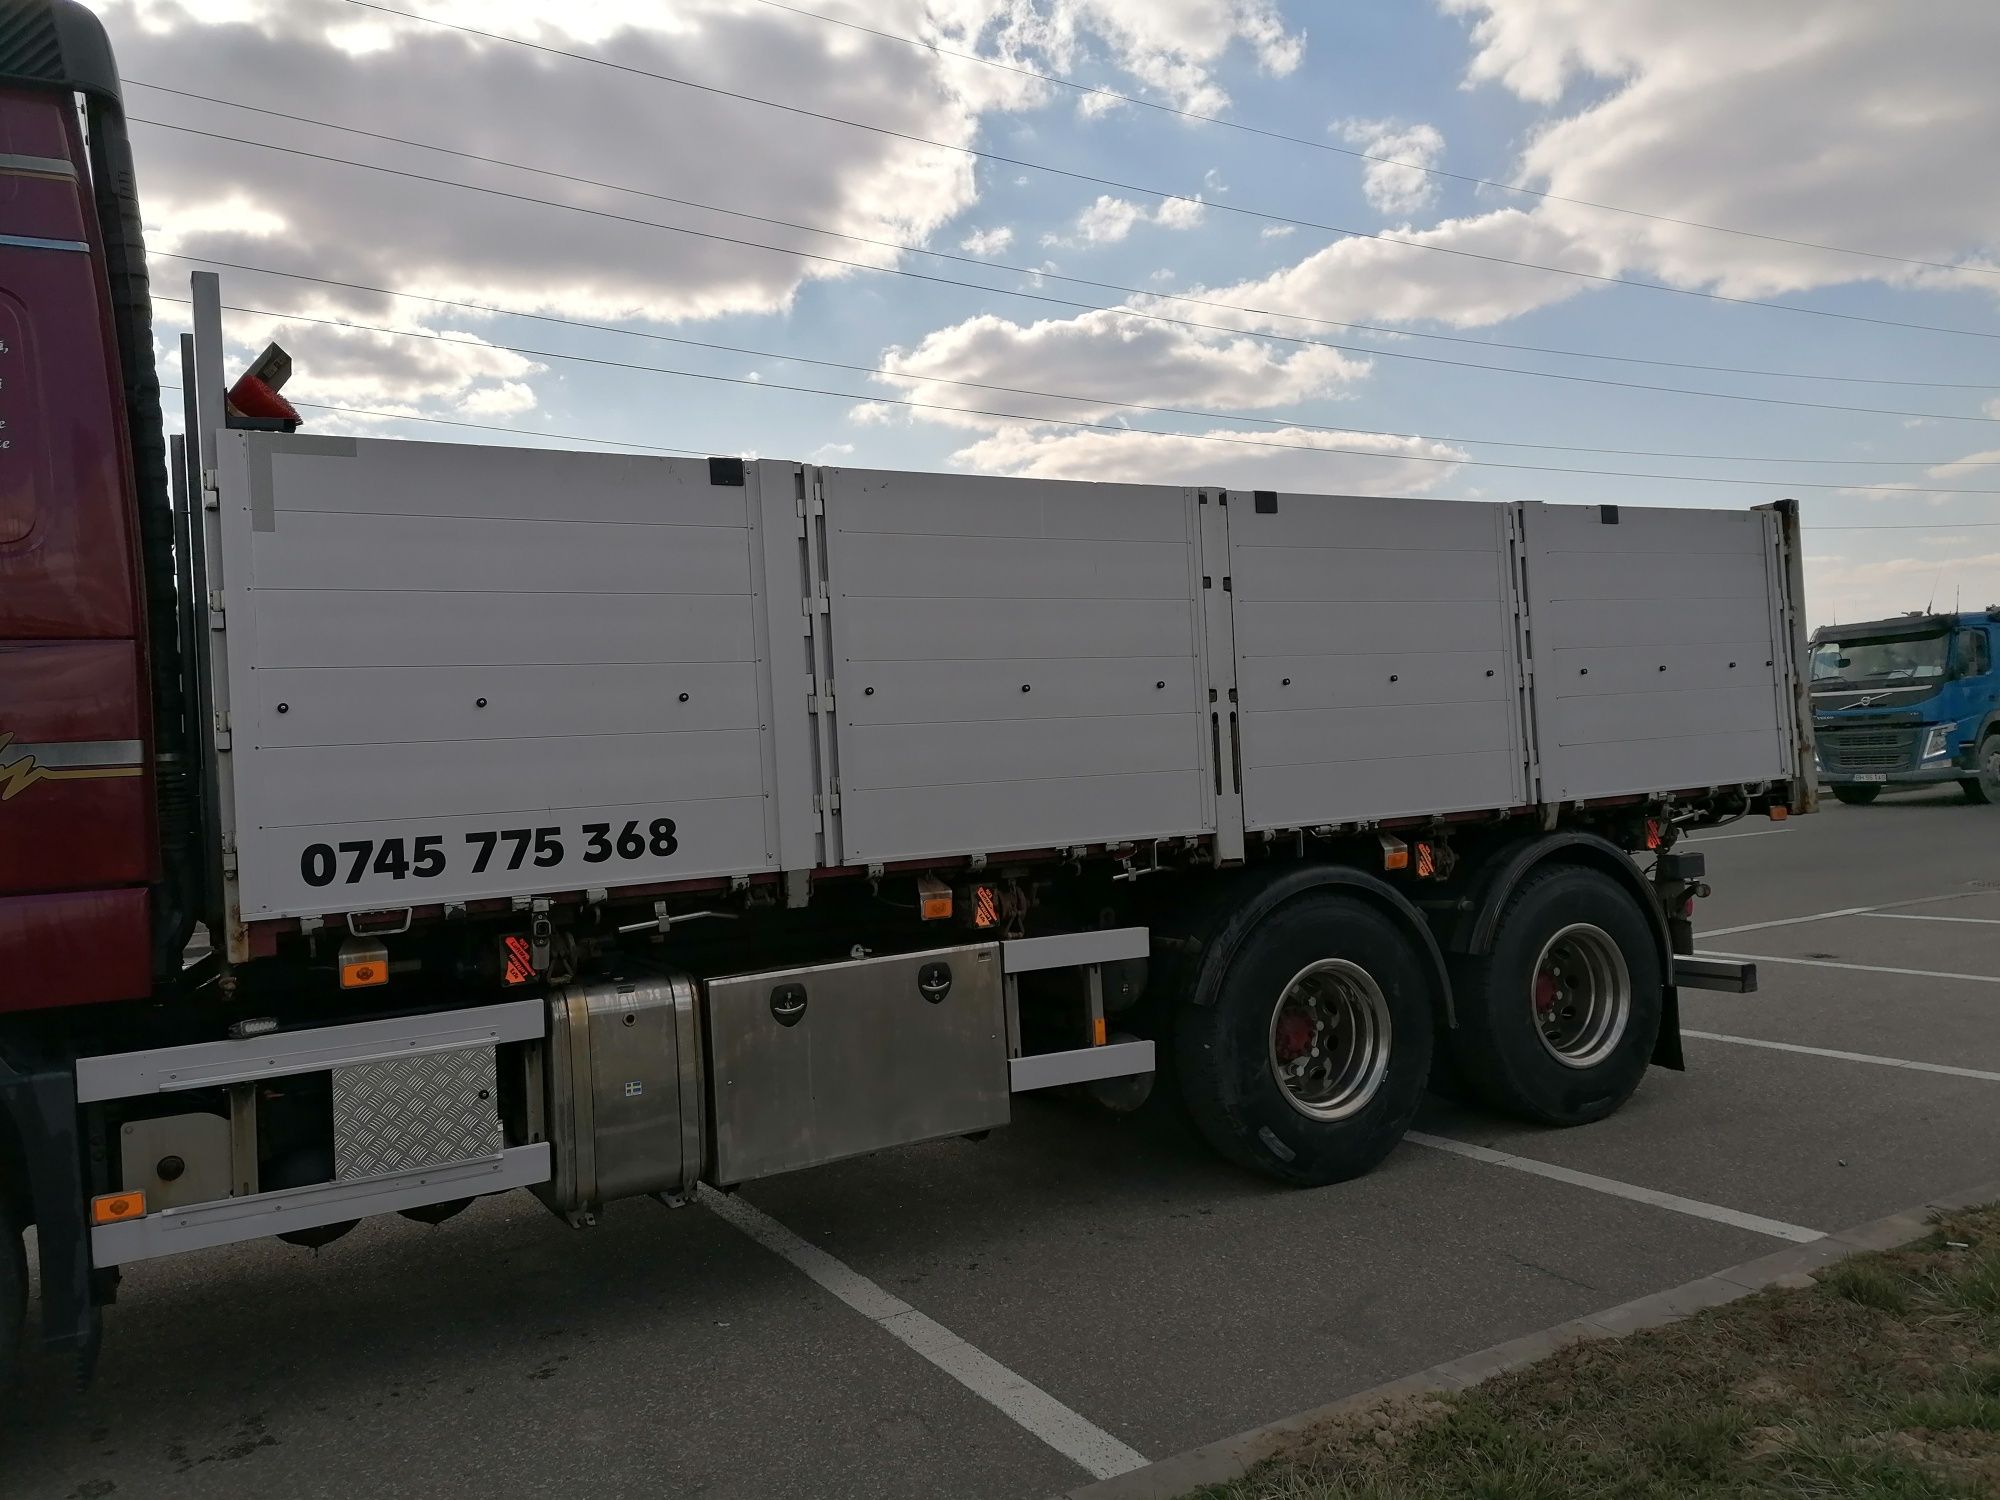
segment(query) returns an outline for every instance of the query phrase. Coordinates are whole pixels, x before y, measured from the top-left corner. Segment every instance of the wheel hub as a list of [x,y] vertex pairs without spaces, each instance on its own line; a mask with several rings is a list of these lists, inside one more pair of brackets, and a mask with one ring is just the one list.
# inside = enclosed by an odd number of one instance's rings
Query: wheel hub
[[1589,923],[1578,923],[1562,928],[1545,943],[1534,969],[1531,992],[1535,1024],[1541,1043],[1560,1064],[1581,1069],[1599,1064],[1614,1051],[1627,1029],[1632,1009],[1632,981],[1622,951],[1608,933]]
[[1358,965],[1343,959],[1326,959],[1306,967],[1285,986],[1273,1008],[1269,1033],[1268,1066],[1292,1107],[1313,1120],[1329,1121],[1347,1118],[1363,1109],[1379,1089],[1387,1069],[1391,1031],[1387,1002],[1375,980]]

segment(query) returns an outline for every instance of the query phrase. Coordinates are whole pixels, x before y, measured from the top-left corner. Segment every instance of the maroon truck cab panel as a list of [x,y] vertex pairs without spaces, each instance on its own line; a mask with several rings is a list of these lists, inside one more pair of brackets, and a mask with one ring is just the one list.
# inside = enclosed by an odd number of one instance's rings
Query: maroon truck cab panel
[[0,566],[0,1011],[143,996],[148,987],[148,885],[157,878],[157,840],[131,458],[100,244],[75,108],[67,93],[0,89]]

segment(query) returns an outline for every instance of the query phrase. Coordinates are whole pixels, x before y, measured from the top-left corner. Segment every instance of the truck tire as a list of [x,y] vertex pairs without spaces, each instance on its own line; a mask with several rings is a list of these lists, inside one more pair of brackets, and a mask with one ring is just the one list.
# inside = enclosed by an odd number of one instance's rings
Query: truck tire
[[1592,1122],[1614,1113],[1633,1093],[1649,1064],[1663,1014],[1664,978],[1653,931],[1634,897],[1602,872],[1573,864],[1541,868],[1522,881],[1502,909],[1490,954],[1462,961],[1454,991],[1458,1025],[1445,1036],[1460,1072],[1477,1096],[1496,1109],[1538,1123],[1566,1126]]
[[1414,942],[1390,917],[1362,898],[1310,893],[1278,907],[1245,936],[1209,1004],[1183,1003],[1174,1025],[1176,1072],[1187,1111],[1202,1135],[1227,1159],[1264,1175],[1301,1187],[1324,1185],[1361,1175],[1376,1166],[1402,1138],[1421,1100],[1430,1065],[1436,983]]
[[1976,804],[2000,803],[2000,731],[1987,735],[1980,743],[1976,760],[1977,775],[1960,782],[1966,799]]
[[28,1285],[23,1228],[7,1195],[4,1182],[0,1182],[0,1398],[16,1390],[25,1349],[24,1344]]
[[1880,793],[1881,788],[1873,785],[1837,784],[1832,787],[1835,798],[1842,803],[1851,806],[1866,806],[1875,802]]

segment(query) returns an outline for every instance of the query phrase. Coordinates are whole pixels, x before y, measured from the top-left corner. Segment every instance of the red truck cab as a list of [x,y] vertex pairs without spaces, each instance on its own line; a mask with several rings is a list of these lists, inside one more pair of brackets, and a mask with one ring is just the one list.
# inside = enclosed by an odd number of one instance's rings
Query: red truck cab
[[198,897],[196,815],[180,669],[180,614],[143,241],[115,62],[100,21],[76,0],[0,0],[0,1016],[13,1023],[0,1069],[0,1252],[0,1345],[18,1335],[25,1277],[16,1225],[39,1226],[44,1343],[87,1350],[94,1345],[96,1289],[78,1203],[87,1175],[72,1073],[81,1027],[57,1019],[103,1013],[154,996],[160,976],[177,972]]
[[0,87],[0,406],[0,1011],[137,997],[150,988],[148,889],[157,877],[146,665],[130,447],[104,254],[81,123],[68,91]]

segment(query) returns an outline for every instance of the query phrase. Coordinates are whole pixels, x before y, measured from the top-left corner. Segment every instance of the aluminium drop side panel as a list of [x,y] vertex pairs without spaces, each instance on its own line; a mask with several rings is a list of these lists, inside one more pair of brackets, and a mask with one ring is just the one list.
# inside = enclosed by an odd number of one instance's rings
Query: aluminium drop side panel
[[1793,775],[1793,737],[1781,713],[1781,650],[1767,519],[1759,512],[1531,504],[1522,505],[1542,798],[1546,802],[1775,780]]
[[1233,492],[1230,497],[1228,532],[1241,735],[1243,821],[1251,831],[1517,806],[1527,803],[1527,754],[1505,510],[1498,505],[1428,500]]
[[224,431],[218,435],[230,751],[222,759],[233,796],[239,913],[247,921],[753,873],[779,868],[767,686],[762,680],[758,534],[763,466],[748,467],[745,486],[713,485],[706,462],[623,455]]
[[1205,682],[1196,594],[1200,579],[1194,496],[1180,488],[832,469],[821,470],[832,672],[839,778],[840,858],[847,864],[1190,835],[1213,827],[1213,796],[1205,761]]

